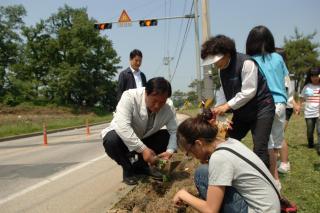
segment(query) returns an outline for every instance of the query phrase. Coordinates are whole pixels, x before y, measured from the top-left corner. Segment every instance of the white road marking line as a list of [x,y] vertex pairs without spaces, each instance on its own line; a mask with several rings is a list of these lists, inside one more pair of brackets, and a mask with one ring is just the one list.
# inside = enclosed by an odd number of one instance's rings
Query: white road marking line
[[106,157],[106,155],[103,155],[83,163],[68,170],[57,174],[47,178],[47,179],[40,182],[21,191],[13,194],[1,200],[0,201],[0,205],[1,205],[7,202],[25,194],[43,186],[47,184],[57,180],[75,171],[80,169],[97,161],[101,159]]

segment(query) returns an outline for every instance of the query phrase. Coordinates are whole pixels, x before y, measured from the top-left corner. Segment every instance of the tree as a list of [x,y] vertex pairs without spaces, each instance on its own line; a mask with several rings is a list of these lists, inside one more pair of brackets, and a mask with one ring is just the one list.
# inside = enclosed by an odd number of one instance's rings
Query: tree
[[18,31],[24,24],[22,17],[26,15],[26,11],[22,5],[18,5],[14,6],[9,6],[5,7],[0,5],[0,101],[4,99],[4,96],[8,87],[10,87],[7,76],[9,72],[9,67],[17,62],[17,58],[19,54],[19,47],[21,46],[22,42]]
[[183,107],[184,102],[186,98],[186,94],[183,92],[179,90],[175,91],[172,95],[172,99],[174,106],[180,108],[182,105]]
[[93,28],[95,20],[89,19],[85,9],[74,9],[68,6],[65,6],[46,20],[42,20],[34,26],[26,27],[22,27],[22,34],[26,41],[25,45],[21,46],[21,54],[17,63],[11,67],[11,73],[8,77],[12,83],[10,90],[11,96],[15,97],[16,102],[29,101],[49,103],[49,102],[61,105],[85,106],[90,107],[99,105],[111,110],[116,106],[116,99],[114,95],[116,91],[116,83],[112,80],[117,71],[117,65],[120,60],[112,46],[111,41],[106,37],[100,36],[99,32]]
[[114,103],[108,103],[114,105],[116,104],[114,96],[115,92],[115,87],[112,79],[115,75],[117,71],[117,65],[120,60],[112,46],[112,42],[105,37],[101,37],[98,32],[93,27],[95,20],[89,19],[85,9],[75,9],[65,6],[64,8],[60,8],[58,12],[50,17],[47,21],[47,30],[52,33],[52,36],[57,39],[56,46],[57,50],[53,67],[50,74],[55,77],[55,81],[50,82],[50,87],[54,88],[52,96],[60,103],[67,104],[80,105],[85,102],[87,106],[93,106],[96,104],[106,104],[106,100],[114,100]]
[[[9,76],[11,82],[13,86],[10,90],[16,97],[20,97],[21,100],[30,102],[31,101],[38,103],[40,100],[46,103],[50,101],[50,97],[48,94],[49,82],[54,79],[49,73],[54,61],[54,56],[57,51],[54,44],[56,40],[49,35],[45,30],[45,24],[43,20],[42,20],[34,26],[26,27],[22,27],[22,34],[25,38],[26,44],[22,46],[22,50],[23,54],[20,55],[19,60],[16,64],[11,67],[11,69],[14,74]],[[19,84],[19,80],[20,81],[26,82],[26,85]]]
[[318,61],[319,54],[317,51],[319,44],[312,41],[317,32],[305,36],[301,33],[299,33],[297,27],[295,30],[295,35],[289,39],[285,38],[284,42],[285,42],[284,48],[286,53],[287,59],[287,64],[289,71],[295,75],[296,84],[295,85],[296,92],[300,88],[303,81],[305,75],[307,71],[316,66],[319,66],[319,59]]
[[197,106],[199,104],[198,101],[198,96],[196,92],[194,91],[191,91],[187,92],[187,99],[192,105]]

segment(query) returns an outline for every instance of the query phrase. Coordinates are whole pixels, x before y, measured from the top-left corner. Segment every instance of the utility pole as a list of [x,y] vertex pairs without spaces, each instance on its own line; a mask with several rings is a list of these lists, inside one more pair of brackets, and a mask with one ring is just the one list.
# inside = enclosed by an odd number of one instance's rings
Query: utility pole
[[[211,32],[210,31],[210,19],[208,10],[209,2],[208,0],[202,0],[202,42],[204,42],[208,40],[210,36]],[[212,74],[212,70],[211,66],[204,66],[203,69],[203,73],[204,89],[203,96],[207,99],[212,99],[214,95],[213,87]]]
[[196,59],[196,64],[197,82],[197,91],[198,101],[200,102],[202,98],[201,78],[200,60],[200,52],[199,35],[199,31],[198,14],[198,0],[196,0],[194,1],[195,11],[194,23],[195,29],[195,41]]
[[167,66],[168,66],[168,79],[170,83],[171,81],[171,75],[170,66],[170,62],[175,58],[167,56],[163,58],[163,64]]

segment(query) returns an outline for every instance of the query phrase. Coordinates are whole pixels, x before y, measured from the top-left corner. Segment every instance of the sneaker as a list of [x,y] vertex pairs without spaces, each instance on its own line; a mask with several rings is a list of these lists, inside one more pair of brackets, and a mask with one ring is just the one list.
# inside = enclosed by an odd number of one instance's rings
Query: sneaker
[[281,191],[281,187],[282,189],[281,184],[279,179],[277,180],[275,180],[275,187],[279,190],[277,191]]
[[278,172],[283,173],[284,173],[284,174],[289,172],[290,170],[290,162],[286,163],[281,162],[278,168]]

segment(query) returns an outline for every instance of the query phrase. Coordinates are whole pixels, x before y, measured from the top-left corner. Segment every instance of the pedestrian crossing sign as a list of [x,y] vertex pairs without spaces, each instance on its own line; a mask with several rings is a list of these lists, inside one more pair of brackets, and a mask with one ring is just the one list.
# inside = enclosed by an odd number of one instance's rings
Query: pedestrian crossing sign
[[118,20],[119,26],[123,26],[121,27],[127,26],[131,26],[131,19],[126,11],[127,10],[123,10]]

